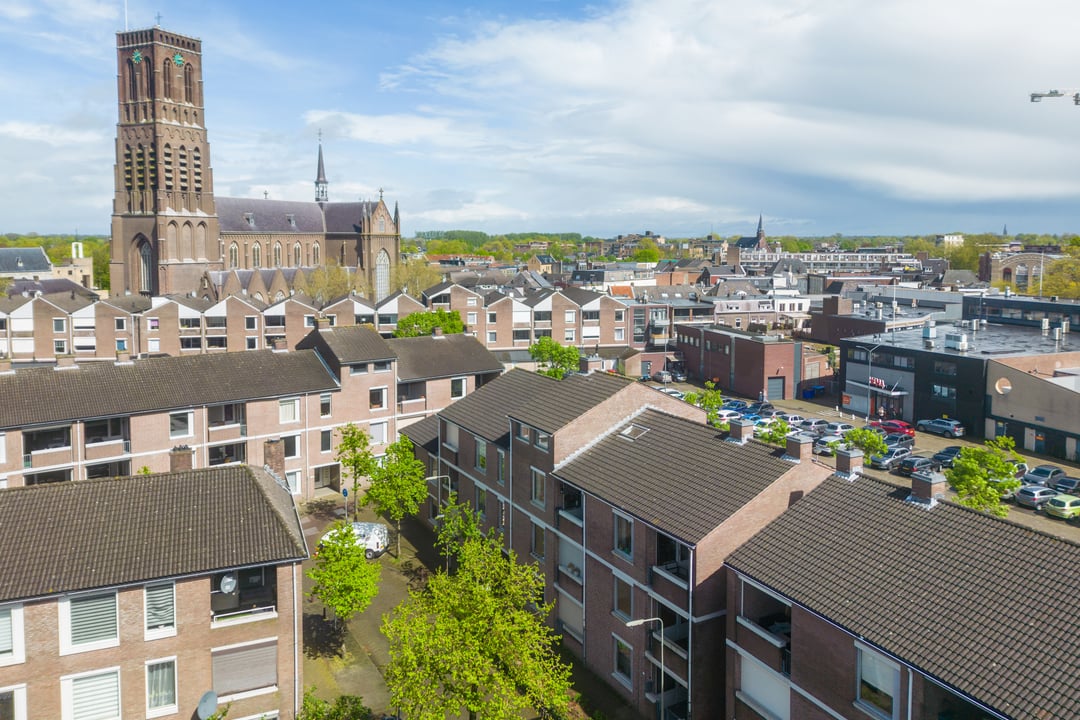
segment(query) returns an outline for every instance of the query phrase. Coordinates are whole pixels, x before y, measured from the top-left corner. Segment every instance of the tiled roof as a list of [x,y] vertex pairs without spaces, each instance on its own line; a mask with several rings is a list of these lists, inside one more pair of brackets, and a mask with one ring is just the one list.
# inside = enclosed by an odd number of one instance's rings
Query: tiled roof
[[368,326],[347,325],[318,330],[318,335],[341,364],[346,365],[355,363],[394,359],[395,353],[386,340]]
[[[755,441],[740,446],[722,439],[714,428],[650,409],[620,425],[610,434],[554,471],[554,475],[691,544],[698,542],[775,481],[796,466],[782,458],[783,450]],[[633,440],[621,433],[632,427]]]
[[6,274],[39,273],[46,273],[51,271],[51,263],[42,247],[0,247],[0,273]]
[[545,432],[552,434],[596,405],[611,397],[634,381],[606,373],[592,373],[587,375],[573,375],[566,377],[524,406],[508,415]]
[[434,456],[438,454],[439,415],[430,415],[421,420],[403,427],[399,425],[399,433],[408,437],[414,445],[424,448],[430,455]]
[[[221,233],[255,233],[322,234],[324,230],[322,210],[318,204],[310,202],[224,197],[217,196],[215,202]],[[294,218],[295,226],[288,221],[289,214]],[[246,217],[250,213],[251,223]]]
[[128,363],[87,363],[60,370],[49,367],[28,368],[0,376],[0,428],[12,428],[88,419],[286,396],[336,389],[337,383],[313,350],[281,353],[266,350],[218,354],[138,359]]
[[604,294],[580,288],[567,287],[561,291],[564,296],[579,306],[584,306],[594,301],[603,296]]
[[155,475],[66,482],[9,489],[0,492],[0,546],[5,548],[4,570],[0,575],[0,601],[30,598],[177,576],[213,572],[248,565],[286,562],[307,557],[304,537],[290,497],[264,470],[238,465]]
[[462,334],[452,334],[439,337],[427,336],[389,339],[385,341],[397,358],[397,376],[402,382],[488,373],[501,373],[504,368],[500,361],[474,337]]
[[99,298],[98,294],[67,278],[44,278],[36,280],[22,279],[12,280],[7,289],[8,295],[20,294],[24,292],[33,295],[39,292],[47,296],[57,295],[61,293],[95,300]]
[[498,444],[506,445],[510,428],[508,416],[537,396],[544,393],[560,381],[525,370],[515,368],[455,402],[440,412],[441,416],[471,432]]
[[358,233],[365,219],[369,218],[377,207],[378,201],[358,201],[356,202],[334,202],[326,203],[325,210],[325,225],[327,233],[347,233],[351,234]]
[[727,564],[911,665],[1012,718],[1080,718],[1080,673],[1076,673],[1080,612],[1080,545],[947,502],[930,509],[905,502],[910,490],[861,476],[854,484],[831,477],[731,555]]

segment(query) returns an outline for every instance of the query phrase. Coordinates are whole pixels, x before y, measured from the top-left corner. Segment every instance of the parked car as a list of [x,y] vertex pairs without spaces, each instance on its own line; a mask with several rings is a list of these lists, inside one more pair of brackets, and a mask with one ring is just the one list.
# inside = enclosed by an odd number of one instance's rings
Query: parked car
[[1080,516],[1080,497],[1068,494],[1058,494],[1045,503],[1043,507],[1047,514],[1058,518],[1067,519]]
[[803,420],[799,425],[799,429],[804,432],[810,433],[819,436],[825,433],[825,429],[828,423],[825,419],[809,418]]
[[657,382],[666,383],[671,383],[673,380],[672,375],[669,371],[661,370],[653,374],[652,379]]
[[784,414],[781,410],[775,409],[769,409],[763,410],[757,413],[762,419],[771,419],[779,417]]
[[772,419],[762,418],[755,422],[754,427],[754,433],[755,437],[761,436],[770,430],[774,421]]
[[870,426],[879,427],[890,433],[903,433],[912,436],[915,434],[915,428],[910,424],[904,421],[889,419],[891,420],[871,421]]
[[904,458],[911,454],[911,449],[906,447],[893,447],[882,455],[873,455],[870,459],[870,466],[874,468],[889,470],[900,462]]
[[732,410],[720,409],[718,412],[718,419],[722,422],[728,422],[735,419],[739,419],[743,416],[739,412]]
[[743,412],[741,415],[742,419],[745,420],[756,423],[762,419],[760,416],[755,413]]
[[1067,476],[1060,478],[1054,483],[1053,487],[1060,493],[1077,494],[1080,489],[1080,478]]
[[837,422],[831,422],[826,425],[825,432],[828,435],[834,435],[843,436],[849,431],[855,429],[855,427],[849,423]]
[[659,388],[660,392],[662,392],[678,399],[684,399],[684,393],[674,388],[668,388]]
[[682,371],[672,371],[671,373],[672,379],[676,382],[687,382],[687,375]]
[[835,448],[843,449],[847,447],[843,437],[839,435],[833,435],[827,434],[819,437],[816,441],[813,448],[813,452],[817,454],[831,456],[835,454]]
[[1037,510],[1059,494],[1054,489],[1039,485],[1025,485],[1018,490],[1015,495],[1015,500],[1018,504],[1026,506]]
[[1031,469],[1020,479],[1026,484],[1034,484],[1047,486],[1049,487],[1065,476],[1065,471],[1060,467],[1048,464],[1044,464]]
[[[387,551],[389,534],[387,526],[381,523],[367,522],[351,522],[351,529],[356,543],[365,549],[365,558],[370,559],[376,558]],[[323,543],[336,533],[344,531],[348,528],[339,526],[332,529],[322,536],[318,544],[316,554]]]
[[1030,469],[1026,462],[1020,462],[1016,463],[1011,463],[1015,469],[1014,473],[1015,479],[1022,479],[1024,475],[1028,473]]
[[954,445],[948,446],[933,455],[932,459],[936,462],[939,467],[951,468],[956,459],[960,453],[963,447]]
[[901,475],[910,477],[914,472],[930,472],[935,466],[933,459],[925,456],[909,455],[901,460],[896,467],[897,472]]
[[914,448],[914,437],[901,433],[892,433],[887,435],[883,439],[888,447],[899,447]]
[[789,426],[794,428],[798,426],[807,418],[793,413],[782,413],[779,417],[789,424]]
[[746,401],[735,399],[729,399],[722,404],[721,409],[729,409],[738,411],[746,408],[748,404]]
[[764,410],[774,410],[775,408],[771,403],[760,401],[749,404],[746,409],[750,412],[757,414]]
[[865,425],[862,429],[871,431],[877,434],[882,438],[886,437],[889,433],[883,428],[877,427],[870,425]]
[[916,430],[942,435],[949,438],[959,437],[965,435],[965,428],[959,421],[945,418],[919,420],[916,424]]

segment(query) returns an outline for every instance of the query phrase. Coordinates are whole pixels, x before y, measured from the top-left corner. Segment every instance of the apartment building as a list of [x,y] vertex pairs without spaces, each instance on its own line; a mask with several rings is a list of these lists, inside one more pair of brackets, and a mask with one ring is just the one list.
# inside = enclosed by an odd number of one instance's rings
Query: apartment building
[[942,488],[915,482],[910,490],[858,475],[853,482],[831,477],[781,517],[765,527],[727,559],[727,717],[811,720],[929,718],[956,720],[1068,718],[1080,717],[1080,679],[1075,672],[1050,670],[1076,667],[1077,574],[1052,570],[1080,561],[1080,545],[935,498]]
[[302,563],[308,552],[291,496],[265,471],[244,464],[155,475],[101,479],[10,489],[0,493],[0,539],[5,549],[5,571],[0,582],[0,717],[12,719],[110,717],[191,718],[204,695],[211,691],[218,708],[230,707],[229,718],[294,718],[302,691]]
[[[433,520],[451,492],[474,506],[488,527],[500,529],[519,557],[537,564],[545,576],[545,601],[556,601],[555,623],[564,644],[644,715],[663,708],[666,719],[723,716],[722,659],[715,651],[724,643],[726,598],[721,568],[724,557],[832,472],[812,462],[808,443],[796,443],[786,451],[749,440],[750,424],[738,425],[733,442],[705,424],[702,410],[640,384],[600,373],[557,381],[515,369],[438,414],[404,429],[428,467],[430,490],[427,513]],[[633,620],[647,620],[647,624],[627,626]]]

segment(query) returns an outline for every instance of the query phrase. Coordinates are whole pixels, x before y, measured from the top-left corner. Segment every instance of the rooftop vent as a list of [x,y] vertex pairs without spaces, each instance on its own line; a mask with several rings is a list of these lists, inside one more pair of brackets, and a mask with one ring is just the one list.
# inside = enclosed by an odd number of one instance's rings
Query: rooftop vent
[[625,438],[632,441],[644,435],[648,430],[648,428],[634,424],[631,424],[621,431],[620,435]]

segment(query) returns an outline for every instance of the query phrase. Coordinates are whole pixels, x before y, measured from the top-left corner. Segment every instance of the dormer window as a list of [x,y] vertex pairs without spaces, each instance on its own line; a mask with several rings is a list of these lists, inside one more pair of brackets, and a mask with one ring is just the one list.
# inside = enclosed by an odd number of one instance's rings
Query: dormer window
[[294,229],[297,227],[296,223],[295,214],[286,214],[286,219],[289,227]]
[[248,212],[243,214],[243,217],[247,224],[250,228],[255,228],[255,222],[254,213]]

